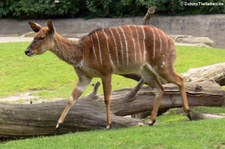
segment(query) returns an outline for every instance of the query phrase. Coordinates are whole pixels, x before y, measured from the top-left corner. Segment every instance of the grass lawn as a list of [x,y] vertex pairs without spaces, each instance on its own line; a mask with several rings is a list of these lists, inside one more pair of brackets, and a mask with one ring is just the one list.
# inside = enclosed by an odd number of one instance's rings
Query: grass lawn
[[217,120],[210,120],[187,122],[182,121],[178,123],[168,123],[162,124],[152,127],[147,126],[141,127],[133,127],[124,129],[104,131],[79,132],[60,136],[46,137],[42,137],[34,139],[29,139],[9,142],[0,146],[0,148],[17,148],[30,149],[34,148],[41,149],[60,148],[64,149],[68,148],[69,149],[147,149],[152,148],[161,149],[168,148],[190,149],[217,148],[225,148],[225,137],[224,133],[225,127],[225,119]]
[[[5,97],[11,95],[13,95],[27,91],[39,91],[34,93],[43,98],[48,98],[48,99],[57,97],[68,98],[74,87],[77,79],[76,75],[72,67],[64,62],[58,59],[56,56],[49,52],[39,56],[28,57],[23,53],[29,44],[30,43],[1,43],[0,48],[0,97]],[[225,50],[219,49],[196,48],[190,47],[177,47],[177,62],[175,66],[177,71],[181,73],[186,71],[191,68],[203,66],[220,62],[224,61],[225,54]],[[137,82],[115,75],[113,77],[113,90],[120,89],[126,87],[128,88],[134,86]],[[90,85],[87,90],[84,94],[85,95],[92,91],[92,87]],[[94,79],[92,82],[100,81],[100,79]],[[99,91],[102,93],[102,90]]]
[[[186,117],[178,113],[172,113],[161,116],[158,119],[159,124],[153,127],[134,127],[123,129],[115,129],[107,131],[101,130],[102,131],[79,132],[60,136],[46,137],[42,137],[8,142],[4,144],[0,144],[0,148],[63,148],[114,148],[147,148],[159,148],[157,149],[167,148],[225,148],[225,119],[215,119],[199,121],[187,122]],[[29,43],[2,43],[0,46],[0,97],[5,97],[29,91],[39,91],[34,93],[42,98],[47,98],[49,99],[57,97],[68,98],[73,88],[77,79],[72,67],[59,60],[56,56],[49,52],[46,53],[40,56],[30,57],[25,56],[24,51]],[[187,47],[177,47],[177,61],[175,65],[177,72],[181,73],[186,71],[191,68],[204,66],[224,61],[225,54],[225,50],[219,49],[214,49]],[[136,82],[115,75],[113,78],[113,90],[134,86]],[[204,108],[197,108],[202,111],[216,113],[225,113],[225,108]],[[92,90],[91,85],[84,94],[89,94]],[[99,80],[94,78],[93,83]]]

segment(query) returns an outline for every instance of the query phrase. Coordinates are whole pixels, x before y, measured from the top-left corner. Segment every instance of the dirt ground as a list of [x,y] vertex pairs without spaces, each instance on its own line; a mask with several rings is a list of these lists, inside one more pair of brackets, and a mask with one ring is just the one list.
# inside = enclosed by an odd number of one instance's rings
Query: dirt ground
[[[33,37],[0,37],[0,43],[15,42],[31,42],[33,39]],[[74,40],[78,40],[78,38],[69,38],[67,39]]]
[[15,42],[28,42],[32,41],[33,38],[31,37],[0,37],[0,43]]

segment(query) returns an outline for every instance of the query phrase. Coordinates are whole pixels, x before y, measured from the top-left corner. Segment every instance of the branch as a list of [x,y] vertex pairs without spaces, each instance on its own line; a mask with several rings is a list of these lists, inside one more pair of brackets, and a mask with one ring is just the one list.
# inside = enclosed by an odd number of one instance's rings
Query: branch
[[88,95],[88,98],[95,99],[99,98],[98,97],[97,92],[100,85],[100,82],[95,82],[97,83],[93,84],[94,88],[92,93]]
[[146,25],[147,23],[154,14],[155,12],[155,8],[153,7],[149,7],[147,12],[143,19],[143,24]]

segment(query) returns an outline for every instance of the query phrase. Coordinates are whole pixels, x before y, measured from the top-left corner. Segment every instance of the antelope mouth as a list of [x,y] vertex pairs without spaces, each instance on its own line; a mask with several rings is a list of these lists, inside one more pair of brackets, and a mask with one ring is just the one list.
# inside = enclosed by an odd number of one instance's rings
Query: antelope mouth
[[27,53],[26,55],[31,57],[32,56],[36,55],[36,53]]

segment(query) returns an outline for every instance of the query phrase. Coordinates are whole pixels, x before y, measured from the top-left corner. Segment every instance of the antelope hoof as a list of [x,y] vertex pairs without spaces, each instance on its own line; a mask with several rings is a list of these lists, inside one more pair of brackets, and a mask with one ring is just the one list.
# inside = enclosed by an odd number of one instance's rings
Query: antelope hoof
[[57,124],[55,131],[56,136],[57,135],[60,135],[61,133],[61,124]]
[[189,121],[192,121],[192,115],[190,109],[187,113],[187,118],[188,116]]
[[111,129],[111,124],[109,125],[107,125],[106,128],[107,130]]
[[156,121],[157,120],[153,120],[149,121],[149,126],[153,126]]

